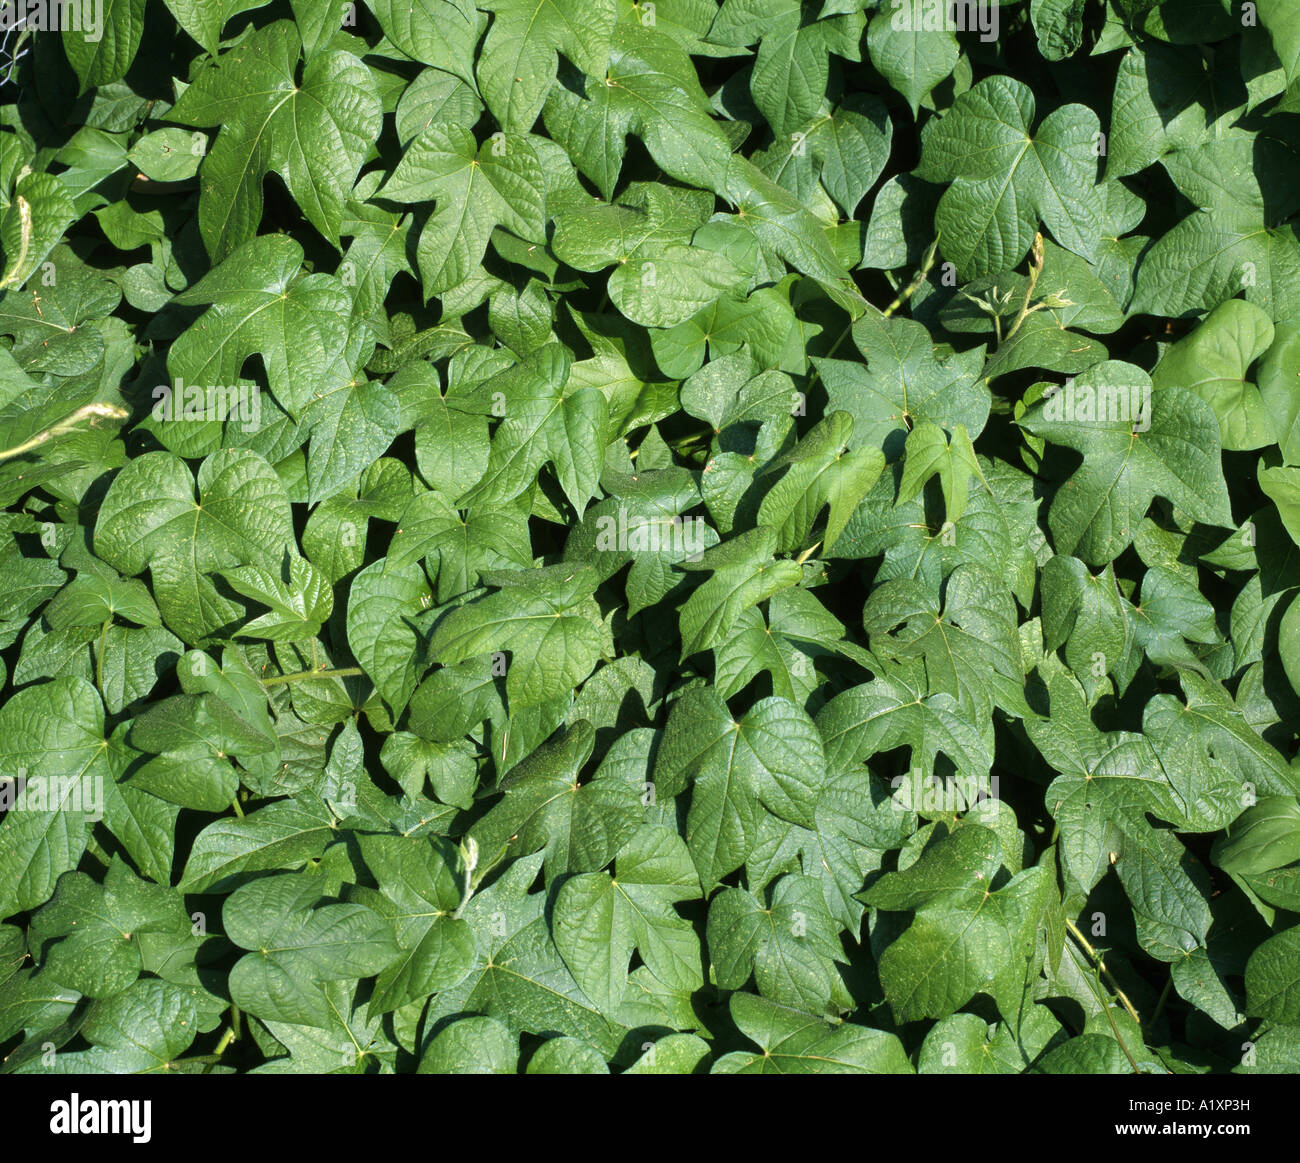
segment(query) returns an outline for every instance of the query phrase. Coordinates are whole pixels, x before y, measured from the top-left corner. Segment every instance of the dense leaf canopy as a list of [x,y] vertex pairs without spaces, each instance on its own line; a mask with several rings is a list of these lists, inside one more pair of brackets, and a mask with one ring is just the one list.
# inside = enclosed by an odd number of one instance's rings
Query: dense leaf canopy
[[0,1073],[1243,1073],[1300,1072],[1300,9],[1290,0],[308,0],[112,0],[98,29],[48,27],[65,4],[4,33],[0,121]]

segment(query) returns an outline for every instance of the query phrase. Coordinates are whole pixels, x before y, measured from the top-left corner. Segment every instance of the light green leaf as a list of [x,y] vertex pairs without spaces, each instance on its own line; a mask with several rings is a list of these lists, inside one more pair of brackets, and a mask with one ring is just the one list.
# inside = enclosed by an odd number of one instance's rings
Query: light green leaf
[[1247,1012],[1254,1016],[1294,1026],[1300,1018],[1300,926],[1274,934],[1251,953],[1245,969]]
[[1073,103],[1054,110],[1032,134],[1035,103],[1030,87],[1008,76],[988,77],[960,97],[926,137],[919,176],[929,180],[954,182],[940,200],[935,220],[944,254],[957,264],[958,277],[964,280],[1016,267],[1030,249],[1039,221],[1049,228],[1060,245],[1090,260],[1095,255],[1102,231],[1102,206],[1096,186],[1096,165],[1100,126],[1093,111]]
[[255,880],[232,893],[223,904],[222,917],[227,937],[236,945],[249,951],[230,970],[229,985],[232,1000],[247,1012],[269,1020],[311,1025],[329,1022],[331,1013],[322,987],[328,981],[353,980],[380,972],[398,955],[390,925],[361,904],[314,905],[321,897],[317,878],[288,875]]
[[277,568],[292,537],[288,498],[278,477],[263,459],[247,451],[229,450],[210,455],[199,468],[197,486],[184,462],[167,452],[153,452],[132,460],[115,478],[102,503],[95,528],[95,552],[127,576],[149,569],[156,599],[166,624],[187,642],[196,643],[243,617],[241,608],[218,592],[213,577],[223,569],[248,564]]
[[[93,687],[82,678],[65,677],[30,686],[8,697],[0,711],[0,790],[11,809],[0,824],[0,917],[37,907],[50,898],[60,875],[75,868],[85,850],[93,818],[103,809],[104,784],[114,781],[109,766],[103,707]],[[27,781],[20,793],[14,782],[21,777]]]
[[89,997],[109,997],[128,987],[139,976],[146,957],[144,942],[150,935],[178,946],[187,943],[192,925],[180,894],[166,886],[147,883],[134,876],[123,861],[114,860],[102,885],[80,872],[65,873],[50,900],[32,920],[33,941],[44,950],[42,972]]
[[793,1074],[910,1074],[914,1071],[896,1035],[850,1023],[837,1025],[744,993],[735,993],[730,1000],[731,1016],[743,1033],[761,1048],[762,1053],[738,1051],[726,1055],[715,1063],[712,1073]]
[[136,55],[144,28],[145,0],[102,0],[94,6],[94,21],[87,21],[84,9],[79,26],[63,27],[61,33],[65,53],[80,82],[81,92],[119,80],[126,74]]
[[1185,388],[1170,385],[1153,392],[1147,374],[1133,365],[1108,360],[1079,376],[1071,391],[1059,391],[1029,411],[1018,423],[1032,434],[1085,454],[1083,465],[1055,496],[1049,518],[1058,552],[1079,556],[1087,563],[1100,566],[1114,559],[1129,543],[1155,495],[1167,496],[1199,521],[1228,528],[1234,526],[1220,460],[1218,422],[1209,406]]
[[473,4],[465,0],[375,0],[373,11],[386,37],[399,49],[414,59],[460,78],[472,87],[474,81],[472,67],[478,32],[477,15]]
[[1274,422],[1257,388],[1245,380],[1249,367],[1274,344],[1274,327],[1265,311],[1249,302],[1233,299],[1218,305],[1192,334],[1173,346],[1163,357],[1151,377],[1156,390],[1173,385],[1191,390],[1211,405],[1219,422],[1222,447],[1227,451],[1257,449],[1276,442]]
[[481,93],[494,117],[507,133],[525,133],[531,129],[556,79],[557,53],[561,53],[587,76],[603,80],[610,58],[610,47],[616,16],[614,0],[480,0],[479,7],[493,14],[493,22],[478,57],[476,73]]
[[379,894],[360,896],[392,924],[400,955],[380,973],[370,1004],[371,1013],[386,1012],[455,985],[470,971],[475,951],[473,935],[467,922],[455,916],[463,895],[450,862],[448,848],[424,837],[366,836],[360,837],[362,856],[379,883]]
[[417,255],[425,298],[457,287],[473,275],[483,257],[492,231],[499,225],[533,244],[544,241],[544,184],[541,166],[527,137],[499,133],[480,147],[465,127],[437,121],[421,132],[411,143],[379,194],[385,198],[405,203],[436,202],[436,208],[420,234]]
[[309,221],[337,247],[345,200],[367,150],[379,136],[383,112],[373,76],[360,59],[345,51],[320,52],[308,61],[299,80],[296,67],[301,48],[298,32],[291,21],[276,21],[217,58],[202,71],[167,114],[169,120],[202,127],[222,127],[201,169],[200,228],[209,255],[218,262],[256,234],[262,215],[262,184],[267,172],[277,171]]
[[660,795],[677,795],[691,781],[693,790],[685,837],[707,893],[727,874],[745,862],[756,843],[758,827],[765,812],[804,826],[813,826],[816,798],[826,776],[821,738],[811,719],[794,703],[776,697],[760,700],[742,717],[735,720],[720,697],[709,688],[689,692],[675,704],[655,763],[655,783]]
[[419,564],[408,564],[398,568],[389,568],[383,560],[373,563],[357,575],[350,589],[347,616],[348,642],[354,654],[395,716],[399,716],[412,695],[427,664],[423,649],[423,637],[415,622],[416,617],[429,607],[432,597],[427,579]]
[[689,993],[701,988],[704,982],[698,936],[672,907],[678,902],[700,896],[699,878],[683,840],[673,831],[660,825],[646,825],[624,844],[616,858],[613,874],[598,871],[565,879],[557,896],[552,917],[553,936],[558,950],[585,993],[602,1013],[613,1015],[628,985],[628,965],[635,948],[649,971],[670,990]]
[[590,595],[597,579],[588,566],[552,566],[544,570],[513,570],[490,574],[490,580],[501,588],[451,611],[435,625],[430,644],[433,658],[447,666],[499,652],[508,652],[511,658],[506,671],[506,693],[512,710],[541,705],[576,686],[591,673],[601,652],[601,637],[596,627],[600,619]]

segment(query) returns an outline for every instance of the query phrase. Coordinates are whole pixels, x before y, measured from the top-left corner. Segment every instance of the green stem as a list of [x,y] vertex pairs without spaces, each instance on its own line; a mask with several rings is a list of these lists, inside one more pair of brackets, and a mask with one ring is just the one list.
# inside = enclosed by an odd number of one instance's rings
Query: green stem
[[1103,960],[1094,947],[1090,944],[1077,927],[1074,922],[1067,918],[1065,923],[1068,930],[1084,950],[1095,965],[1100,974],[1105,974],[1110,980],[1110,985],[1121,1004],[1138,1025],[1142,1025],[1141,1020],[1135,1008],[1105,965]]
[[29,251],[33,230],[31,207],[27,200],[20,195],[15,198],[14,204],[18,212],[19,222],[19,245],[18,252],[8,272],[0,283],[0,291],[19,282],[19,274],[25,265]]
[[313,670],[261,679],[261,683],[265,686],[316,679],[338,678],[363,675],[364,671],[358,667]]
[[0,462],[4,461],[31,451],[54,437],[66,434],[74,430],[81,421],[99,418],[118,419],[126,419],[129,414],[123,409],[113,405],[98,403],[83,406],[67,417],[25,441],[11,448],[0,450]]
[[112,621],[111,616],[102,625],[96,652],[96,686],[103,702],[107,703],[104,690],[103,675],[103,662],[106,645],[107,631]]
[[111,868],[111,860],[92,836],[87,843],[86,852],[93,857],[107,869]]
[[1172,975],[1167,979],[1161,993],[1149,1024],[1152,1028],[1157,1023],[1172,989],[1173,983]]
[[892,316],[896,311],[906,304],[925,283],[936,259],[939,240],[937,237],[927,250],[923,258],[922,263],[910,282],[903,289],[889,306],[882,313],[887,317]]
[[244,813],[238,801],[237,795],[232,801],[232,807],[239,818],[244,818]]
[[189,1056],[173,1060],[170,1064],[173,1067],[178,1067],[183,1064],[194,1064],[215,1065],[220,1064],[220,1055],[216,1054],[203,1055]]
[[[832,357],[852,331],[853,322],[851,321],[845,327],[822,358],[828,359]],[[807,392],[811,393],[813,387],[818,381],[820,377],[820,371],[815,369],[809,380]]]
[[1044,241],[1042,233],[1038,232],[1035,237],[1031,253],[1029,282],[1021,308],[1011,327],[1004,338],[1009,341],[1018,331],[1031,311],[1031,302],[1044,265]]
[[[1110,1011],[1110,1004],[1104,993],[1104,987],[1099,970],[1092,966],[1093,972],[1092,976],[1085,972],[1084,976],[1093,992],[1106,1016],[1115,1038],[1133,1070],[1137,1074],[1143,1073],[1124,1041]],[[1071,956],[1077,960],[1079,954],[1071,947]],[[1093,978],[1095,974],[1095,988]],[[1085,968],[1080,966],[1081,971]]]

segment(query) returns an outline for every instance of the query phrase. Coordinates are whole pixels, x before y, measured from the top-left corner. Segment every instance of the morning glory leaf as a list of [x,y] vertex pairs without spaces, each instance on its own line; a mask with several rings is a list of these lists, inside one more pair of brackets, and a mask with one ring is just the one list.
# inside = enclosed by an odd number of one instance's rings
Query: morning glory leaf
[[288,875],[255,880],[230,894],[221,913],[228,938],[238,947],[248,950],[229,973],[232,998],[243,1010],[269,1020],[309,1025],[328,1023],[330,1010],[322,986],[328,981],[353,980],[380,972],[398,952],[390,925],[375,913],[359,904],[323,904],[316,908],[320,887],[314,878]]
[[219,261],[255,235],[263,212],[262,182],[269,170],[279,173],[310,223],[337,246],[346,195],[368,148],[378,135],[382,111],[372,74],[356,56],[344,51],[318,53],[298,72],[301,42],[292,21],[277,21],[220,55],[201,73],[167,114],[172,121],[202,127],[221,126],[221,132],[201,169],[200,228],[210,256]]
[[1015,267],[1030,249],[1039,221],[1047,226],[1060,246],[1091,259],[1100,241],[1102,214],[1096,183],[1096,146],[1101,128],[1095,113],[1080,104],[1065,105],[1051,113],[1033,130],[1036,103],[1029,87],[1008,76],[987,77],[961,96],[925,137],[920,176],[928,180],[953,182],[938,204],[934,222],[945,254],[957,264],[959,278],[969,279]]

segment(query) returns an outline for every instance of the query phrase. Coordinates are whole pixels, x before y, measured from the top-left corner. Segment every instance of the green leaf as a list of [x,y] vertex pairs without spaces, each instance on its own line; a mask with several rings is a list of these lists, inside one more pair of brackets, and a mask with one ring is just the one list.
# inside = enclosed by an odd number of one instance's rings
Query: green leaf
[[473,274],[483,258],[491,232],[499,225],[532,243],[543,242],[545,193],[541,166],[527,137],[501,133],[479,147],[467,128],[437,121],[421,132],[412,142],[380,193],[384,198],[404,203],[437,202],[421,234],[416,252],[426,297],[457,287]]
[[683,322],[742,282],[742,275],[724,255],[697,247],[669,245],[651,252],[653,257],[631,259],[623,263],[609,276],[608,289],[611,300],[631,321],[650,327],[671,327]]
[[239,777],[227,758],[236,755],[245,762],[274,750],[274,741],[241,718],[223,699],[211,694],[176,695],[153,705],[133,721],[129,740],[134,747],[157,755],[134,774],[132,785],[181,806],[219,812],[231,802],[239,786]]
[[241,12],[264,6],[267,0],[165,0],[168,8],[181,26],[210,54],[216,55],[221,34],[226,23]]
[[725,131],[711,117],[709,104],[689,57],[670,38],[652,26],[623,22],[613,28],[607,68],[589,69],[573,58],[587,73],[582,95],[561,84],[551,89],[543,115],[548,132],[567,150],[575,165],[597,185],[606,199],[610,199],[624,162],[627,135],[636,134],[664,172],[688,184],[718,190],[724,183],[732,145]]
[[619,850],[612,875],[602,872],[580,874],[564,880],[557,895],[552,918],[553,934],[557,949],[584,992],[600,1012],[613,1015],[628,985],[628,964],[635,948],[649,972],[672,991],[691,993],[703,986],[698,937],[672,907],[678,902],[700,896],[699,878],[685,844],[675,832],[663,826],[646,825],[632,836]]
[[1267,31],[1285,71],[1288,85],[1300,77],[1300,22],[1294,9],[1278,0],[1261,0],[1256,6],[1261,24]]
[[1047,116],[1033,133],[1035,100],[1029,87],[1007,76],[987,77],[957,99],[949,111],[926,136],[919,176],[931,180],[952,180],[952,184],[940,200],[934,221],[946,256],[956,263],[958,277],[964,280],[1013,268],[1030,250],[1039,221],[1046,225],[1060,245],[1090,260],[1095,254],[1101,236],[1102,210],[1096,183],[1096,148],[1100,139],[1100,125],[1093,111],[1079,104],[1064,105]]
[[220,593],[213,578],[222,570],[248,564],[277,568],[292,536],[288,501],[279,478],[261,457],[245,451],[229,450],[208,456],[200,467],[196,484],[184,462],[167,452],[151,453],[132,461],[114,480],[101,505],[94,535],[96,552],[126,576],[135,576],[148,569],[164,622],[186,642],[197,642],[242,618],[241,608]]
[[451,611],[435,625],[429,646],[435,659],[446,666],[499,652],[511,655],[506,674],[506,693],[512,710],[541,705],[563,693],[572,690],[593,670],[601,650],[601,637],[596,627],[598,619],[590,594],[596,580],[590,568],[554,566],[544,570],[501,571],[490,578],[500,589]]
[[[299,278],[303,260],[302,247],[282,235],[254,238],[183,294],[182,302],[214,305],[173,343],[167,362],[174,383],[154,392],[153,418],[171,432],[171,426],[194,423],[186,417],[196,400],[201,419],[208,423],[237,415],[247,428],[252,409],[239,402],[235,389],[247,357],[262,353],[268,383],[277,403],[294,416],[304,412],[318,393],[335,392],[352,377],[348,331],[349,299],[339,280],[322,274]],[[229,385],[218,395],[214,385]]]
[[1030,12],[1038,40],[1039,51],[1048,61],[1058,61],[1073,55],[1081,47],[1084,36],[1084,0],[1032,0]]
[[0,218],[0,243],[3,247],[5,261],[0,288],[22,288],[59,243],[66,229],[78,216],[66,187],[56,178],[44,173],[27,173],[19,178]]
[[956,425],[951,441],[939,426],[928,421],[917,425],[907,436],[903,475],[900,487],[899,502],[909,501],[919,494],[927,480],[938,475],[944,498],[946,519],[951,522],[959,521],[966,508],[971,475],[983,477],[969,437],[963,425]]
[[516,1038],[504,1024],[490,1017],[467,1017],[449,1025],[433,1039],[420,1061],[419,1073],[432,1074],[517,1074],[518,1050]]
[[829,509],[822,545],[829,552],[854,511],[884,470],[884,455],[876,448],[852,448],[853,419],[845,412],[834,412],[811,430],[791,453],[768,465],[768,473],[788,465],[788,470],[764,497],[759,509],[760,523],[778,529],[778,547],[790,551],[804,546],[814,523],[824,506]]
[[951,75],[958,61],[960,49],[956,36],[946,28],[926,28],[922,22],[908,19],[910,12],[900,5],[892,12],[882,10],[872,17],[867,32],[867,46],[872,64],[907,102],[915,118],[922,102],[938,84]]
[[940,751],[963,773],[979,777],[987,774],[992,764],[992,737],[972,722],[954,696],[944,693],[930,695],[923,669],[918,663],[913,670],[880,677],[835,696],[819,713],[816,720],[825,742],[828,769],[835,772],[850,771],[871,755],[905,745],[911,748],[911,767],[931,770]]
[[[66,220],[60,211],[64,194],[42,189],[39,201],[33,201],[31,237],[27,247],[7,233],[13,212],[22,219],[21,188],[4,220],[6,254],[14,256],[15,264],[5,277],[15,285],[29,277],[39,266],[44,268],[42,284],[52,278],[54,282],[24,291],[8,290],[0,300],[0,331],[14,336],[13,356],[31,373],[50,372],[62,376],[77,375],[92,369],[105,353],[104,334],[95,326],[83,326],[113,311],[122,298],[118,287],[78,261],[64,246],[54,246],[74,212],[69,202]],[[53,401],[59,410],[45,422],[63,419],[68,414],[64,401]],[[42,175],[52,186],[59,184]],[[20,220],[15,226],[22,233]]]
[[728,165],[724,197],[737,208],[732,221],[752,233],[761,248],[784,260],[801,273],[833,285],[845,278],[842,266],[820,220],[813,216],[799,199],[772,181],[751,163],[738,156],[733,156]]
[[993,996],[1004,1018],[1015,1021],[1025,980],[1037,975],[1038,924],[1055,891],[1049,868],[1037,867],[1022,871],[996,892],[987,887],[972,900],[965,893],[941,895],[919,909],[910,927],[881,955],[880,974],[885,995],[898,1021],[947,1017],[979,991]]
[[279,641],[293,641],[315,637],[333,609],[333,594],[324,576],[304,558],[293,558],[286,561],[278,574],[255,565],[245,566],[223,572],[222,577],[238,592],[269,608],[268,612],[245,623],[240,630],[241,635]]
[[866,904],[888,911],[906,911],[915,909],[939,897],[981,897],[991,886],[1002,861],[1002,849],[996,833],[986,828],[973,825],[963,827],[931,843],[915,862],[898,871],[887,873],[865,891],[855,895]]
[[1023,682],[1024,670],[1011,596],[988,569],[971,563],[960,565],[949,575],[942,602],[918,583],[902,578],[885,582],[870,595],[862,618],[874,649],[896,659],[924,658],[931,694],[948,694],[960,702],[973,706],[982,718],[993,702],[1006,702]]
[[[50,898],[61,875],[76,868],[87,845],[92,820],[104,807],[104,785],[114,780],[109,770],[103,707],[93,687],[82,678],[62,677],[26,688],[8,698],[0,710],[0,789],[11,809],[0,824],[0,916],[35,908]],[[26,781],[20,792],[15,782],[20,777]]]
[[1221,463],[1218,423],[1209,406],[1183,387],[1167,386],[1152,392],[1149,377],[1139,368],[1117,361],[1105,361],[1081,375],[1070,389],[1056,393],[1029,411],[1018,423],[1033,435],[1084,454],[1084,464],[1055,495],[1049,518],[1057,550],[1098,566],[1114,560],[1131,541],[1138,524],[1157,494],[1167,497],[1200,521],[1228,528],[1233,524]]
[[1300,947],[1300,928],[1291,928],[1275,934],[1256,947],[1246,964],[1245,977],[1248,1014],[1285,1024],[1295,1024],[1300,1016]]
[[156,627],[160,625],[159,613],[146,585],[136,580],[126,579],[106,571],[107,575],[82,573],[60,591],[46,606],[43,616],[54,630],[72,627],[100,626],[103,622],[119,616],[143,626]]
[[692,796],[685,835],[706,894],[750,856],[764,812],[806,826],[812,825],[817,794],[825,778],[825,760],[820,736],[808,714],[788,700],[773,697],[759,701],[742,717],[734,720],[723,700],[707,688],[689,692],[675,705],[656,759],[654,780],[660,795],[676,795],[691,782]]
[[198,1032],[197,987],[178,985],[155,979],[140,979],[126,989],[93,1004],[78,1032],[91,1044],[88,1050],[59,1052],[54,1056],[52,1065],[36,1056],[19,1069],[24,1074],[53,1071],[62,1074],[162,1074],[175,1072],[174,1062],[190,1047]]
[[79,79],[81,92],[122,79],[136,55],[144,28],[145,0],[105,0],[101,7],[96,6],[94,28],[88,27],[84,20],[80,28],[62,28],[62,37],[65,53]]
[[1285,320],[1300,312],[1293,289],[1300,266],[1300,246],[1290,225],[1271,227],[1254,206],[1230,205],[1198,210],[1161,237],[1146,254],[1138,271],[1131,312],[1175,317],[1216,307],[1246,288],[1247,300],[1260,306],[1275,320]]
[[990,403],[987,387],[978,381],[983,362],[982,349],[939,359],[924,327],[910,319],[877,319],[867,315],[853,325],[853,339],[867,363],[816,357],[813,362],[826,387],[832,409],[847,411],[853,418],[854,445],[880,448],[889,456],[902,449],[903,437],[913,423],[929,420],[950,432],[959,423],[977,437],[988,419]]
[[202,892],[242,874],[302,867],[308,861],[318,858],[335,837],[336,820],[323,803],[313,798],[303,797],[275,802],[248,814],[243,819],[224,819],[208,824],[196,838],[178,886],[183,892]]
[[532,353],[524,361],[477,385],[463,406],[468,410],[505,417],[494,432],[487,470],[477,484],[458,500],[465,505],[500,506],[520,495],[531,483],[542,464],[551,463],[568,500],[580,513],[594,493],[604,462],[608,407],[602,394],[594,388],[579,387],[571,391],[567,388],[572,361],[569,351],[560,344],[550,343]]
[[775,3],[758,3],[754,0],[725,0],[710,30],[709,39],[718,43],[736,45],[759,42],[749,86],[756,104],[776,134],[789,134],[816,112],[824,96],[829,78],[829,53],[853,60],[860,59],[859,42],[865,21],[856,4],[843,11],[823,13],[817,20],[805,19],[802,6],[794,0],[781,0]]
[[383,113],[371,71],[357,57],[343,50],[317,53],[298,71],[301,42],[292,21],[276,21],[218,57],[200,73],[166,116],[172,121],[202,127],[221,126],[217,140],[203,164],[199,222],[205,247],[216,262],[256,235],[263,211],[262,182],[269,171],[278,172],[307,219],[337,247],[345,201],[367,149],[378,138]]
[[348,642],[361,665],[394,715],[399,715],[410,699],[426,666],[423,635],[416,623],[417,617],[428,607],[431,600],[430,588],[423,571],[418,564],[408,564],[399,569],[390,569],[380,560],[356,575],[349,596],[347,619]]
[[1213,854],[1214,862],[1226,871],[1240,875],[1258,874],[1282,868],[1300,859],[1300,806],[1294,798],[1271,796],[1248,808],[1231,826],[1226,836],[1217,842]]
[[42,972],[89,997],[109,997],[128,987],[139,975],[148,956],[145,943],[151,938],[179,946],[188,941],[191,925],[182,897],[169,888],[139,880],[120,860],[114,860],[102,886],[83,873],[70,872],[61,877],[51,899],[33,920],[33,934],[39,934],[39,944],[45,949]]
[[687,563],[696,569],[713,570],[713,576],[696,590],[682,607],[680,617],[683,659],[696,652],[716,646],[727,636],[745,610],[798,583],[802,573],[797,564],[786,560],[771,560],[778,536],[769,526],[763,526],[703,554],[697,562]]
[[478,34],[477,14],[473,5],[466,0],[419,0],[418,4],[396,0],[376,0],[373,10],[386,37],[399,49],[414,59],[460,78],[472,87],[474,81],[471,66]]
[[360,840],[364,860],[377,879],[382,897],[373,900],[373,908],[392,923],[400,954],[379,976],[371,1003],[372,1012],[386,1012],[456,984],[469,972],[474,956],[474,938],[467,922],[455,916],[463,896],[445,850],[424,838],[389,836],[365,836]]
[[725,990],[742,988],[752,974],[763,997],[816,1015],[829,1010],[839,994],[835,962],[845,960],[836,935],[838,926],[826,910],[820,886],[810,878],[788,874],[777,882],[767,906],[743,889],[726,888],[714,897],[709,908],[707,939],[717,985]]
[[613,0],[582,3],[578,0],[482,0],[479,6],[494,16],[478,58],[476,72],[479,88],[493,116],[507,133],[526,133],[532,128],[556,79],[557,53],[561,53],[587,76],[603,79],[610,59],[610,46],[616,18]]
[[1212,406],[1219,423],[1222,447],[1227,451],[1257,449],[1275,442],[1274,422],[1257,388],[1246,380],[1247,369],[1274,344],[1274,327],[1266,312],[1250,303],[1233,298],[1214,309],[1192,335],[1174,345],[1162,359],[1151,377],[1156,390],[1170,386],[1188,388]]
[[1272,422],[1285,462],[1290,465],[1300,462],[1300,393],[1292,388],[1300,372],[1300,325],[1293,323],[1281,323],[1275,329],[1275,340],[1259,366],[1258,377],[1259,392]]
[[559,872],[593,872],[608,863],[636,830],[640,815],[640,791],[631,784],[600,773],[584,784],[577,777],[594,747],[594,729],[586,720],[577,720],[559,736],[543,744],[508,773],[498,785],[504,796],[470,831],[486,861],[493,862],[508,851],[513,858],[545,849],[549,879]]
[[390,926],[370,909],[352,904],[314,905],[320,898],[320,885],[313,877],[277,876],[254,881],[233,892],[223,906],[222,916],[227,936],[236,945],[248,951],[229,972],[231,999],[245,1011],[269,1020],[319,1026],[330,1019],[323,985],[329,981],[354,980],[380,972],[398,953]]
[[713,1073],[845,1074],[908,1074],[914,1072],[898,1038],[890,1033],[854,1024],[835,1025],[742,992],[730,998],[731,1016],[741,1031],[761,1048],[761,1053],[738,1051],[725,1055],[714,1064]]
[[1086,891],[1096,885],[1110,864],[1110,858],[1131,846],[1136,860],[1151,859],[1154,868],[1179,882],[1184,878],[1169,868],[1165,845],[1146,851],[1161,836],[1147,823],[1147,813],[1176,823],[1182,814],[1172,786],[1148,740],[1142,735],[1118,731],[1103,733],[1093,725],[1081,691],[1064,676],[1051,684],[1051,717],[1024,722],[1027,733],[1047,763],[1059,773],[1047,791],[1047,802],[1059,827],[1062,864]]

